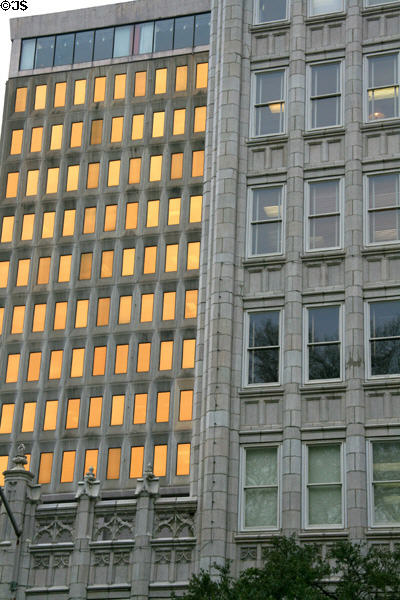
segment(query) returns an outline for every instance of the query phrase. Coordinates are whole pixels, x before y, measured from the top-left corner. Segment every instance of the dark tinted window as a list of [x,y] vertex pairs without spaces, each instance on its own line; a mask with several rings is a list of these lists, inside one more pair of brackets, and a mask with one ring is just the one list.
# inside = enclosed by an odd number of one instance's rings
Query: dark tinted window
[[74,59],[74,63],[79,63],[88,62],[92,61],[93,50],[94,32],[92,31],[87,31],[83,32],[76,33],[75,48]]
[[95,32],[94,60],[101,60],[112,57],[113,49],[113,40],[114,28],[108,28],[106,29],[100,29]]
[[209,12],[204,14],[198,15],[196,17],[195,32],[195,36],[194,45],[196,46],[201,45],[205,45],[209,44],[210,32],[210,22],[211,16]]
[[192,47],[193,43],[193,38],[194,16],[184,16],[186,17],[176,18],[175,21],[174,44],[174,48],[181,48]]
[[155,22],[154,41],[154,46],[153,51],[156,52],[172,49],[173,33],[173,26],[174,22],[173,19],[166,19],[168,20],[157,21]]
[[44,37],[37,38],[36,49],[35,64],[35,68],[41,68],[48,67],[53,65],[53,60],[55,40],[55,36],[50,36]]
[[56,39],[56,44],[54,62],[55,66],[63,65],[72,64],[73,60],[74,39],[75,35],[73,34],[58,35]]
[[20,62],[20,70],[28,70],[33,69],[36,39],[34,38],[32,39],[26,39],[22,41],[21,57]]

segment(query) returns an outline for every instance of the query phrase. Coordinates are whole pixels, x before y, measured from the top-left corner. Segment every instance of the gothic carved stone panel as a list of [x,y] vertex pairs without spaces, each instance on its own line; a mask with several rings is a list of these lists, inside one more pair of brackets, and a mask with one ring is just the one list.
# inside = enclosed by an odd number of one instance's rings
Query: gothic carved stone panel
[[134,539],[135,518],[133,513],[116,513],[112,514],[96,514],[93,530],[93,540],[97,541],[129,539]]
[[154,538],[170,538],[193,537],[195,536],[195,515],[191,512],[166,512],[157,512],[155,516],[153,535]]
[[74,534],[74,529],[75,515],[67,515],[63,516],[59,515],[37,515],[35,523],[35,533],[33,539],[34,544],[52,543],[69,542],[73,542]]

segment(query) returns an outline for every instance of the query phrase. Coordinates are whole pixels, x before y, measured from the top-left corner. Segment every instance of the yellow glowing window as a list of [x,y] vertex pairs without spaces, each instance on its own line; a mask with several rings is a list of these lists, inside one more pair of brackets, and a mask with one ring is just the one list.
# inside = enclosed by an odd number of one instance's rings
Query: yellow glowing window
[[48,194],[57,193],[58,189],[59,172],[59,168],[57,167],[55,168],[49,168],[47,174],[47,180],[46,193]]
[[150,157],[150,167],[149,180],[150,182],[155,181],[159,181],[161,180],[162,168],[162,162],[163,156],[161,155],[155,155]]
[[119,99],[121,99],[125,98],[126,80],[126,74],[116,74],[114,80],[114,100]]
[[97,119],[99,120],[93,120],[91,126],[91,133],[90,144],[93,145],[101,144],[102,142],[103,120],[101,119]]
[[131,184],[140,183],[141,175],[141,158],[132,158],[130,159],[129,168],[129,178],[128,183]]
[[36,86],[35,94],[35,98],[34,109],[37,110],[45,109],[46,105],[47,85],[38,85],[40,86]]
[[20,360],[20,354],[18,353],[16,354],[9,354],[8,357],[6,375],[6,383],[13,383],[18,381],[19,366]]
[[54,101],[54,108],[58,108],[63,107],[65,106],[65,102],[67,85],[66,82],[59,82],[55,84]]
[[6,194],[6,198],[13,198],[17,196],[18,183],[19,177],[19,173],[17,172],[11,172],[7,174]]
[[94,348],[93,358],[93,362],[92,375],[95,376],[101,376],[105,374],[107,347],[105,346],[99,346]]
[[18,129],[20,130],[13,130],[12,133],[11,141],[10,152],[11,155],[20,154],[22,149],[23,133],[23,129]]
[[43,131],[43,127],[33,127],[31,133],[31,139],[30,152],[40,152],[42,148]]
[[61,149],[62,145],[63,125],[61,124],[57,124],[52,126],[51,131],[50,150],[56,150]]
[[121,344],[116,346],[115,362],[114,371],[115,374],[122,374],[127,373],[128,368],[128,364],[129,344]]
[[76,80],[75,82],[74,93],[74,105],[80,105],[85,103],[86,89],[86,80]]
[[193,390],[182,390],[180,393],[179,416],[179,421],[188,421],[192,419],[193,399]]
[[189,475],[190,471],[190,452],[191,446],[189,442],[185,444],[177,444],[177,460],[176,475],[179,476]]
[[55,330],[61,330],[65,329],[66,323],[68,303],[67,301],[61,301],[55,303],[54,321],[53,328]]
[[45,212],[43,215],[42,232],[41,236],[43,239],[48,238],[52,238],[54,233],[55,213],[56,212]]
[[192,156],[192,177],[198,177],[203,176],[204,172],[204,150],[199,150],[201,151],[193,151]]
[[113,117],[112,119],[111,136],[111,140],[110,138],[111,143],[120,142],[122,141],[123,131],[123,127],[124,117]]
[[76,451],[64,451],[63,454],[61,472],[60,483],[68,483],[73,482],[74,478],[75,462]]
[[192,290],[186,290],[185,295],[185,308],[184,317],[185,319],[192,318],[197,318],[198,289],[196,289]]
[[50,483],[51,479],[52,468],[53,458],[53,452],[44,452],[46,453],[41,453],[40,458],[40,462],[38,478],[38,483],[43,484]]
[[174,341],[164,341],[160,343],[160,353],[159,370],[172,370],[173,352]]
[[179,244],[172,244],[166,245],[165,264],[165,272],[172,272],[177,271],[178,263],[178,252]]
[[185,130],[185,125],[186,109],[176,109],[178,110],[174,110],[173,127],[173,135],[179,135],[184,134]]
[[85,356],[85,348],[74,348],[72,351],[70,377],[82,377],[83,375]]
[[187,88],[187,66],[177,66],[176,69],[175,90],[178,91],[185,91]]
[[79,280],[87,280],[91,279],[92,266],[92,262],[93,254],[91,253],[82,253],[80,259],[80,263]]
[[0,288],[6,288],[8,283],[9,263],[9,261],[0,261]]
[[80,398],[72,398],[68,399],[66,419],[65,429],[74,429],[79,427],[80,402]]
[[76,209],[69,209],[64,211],[63,226],[62,232],[62,236],[71,236],[74,234]]
[[93,473],[95,476],[97,471],[98,455],[98,449],[90,449],[85,451],[85,459],[84,470],[83,475],[85,475],[89,472],[89,468],[93,468]]
[[207,88],[208,76],[208,64],[207,62],[205,63],[198,63],[196,66],[196,88],[199,89],[203,88]]
[[21,240],[31,240],[33,237],[34,225],[35,219],[35,215],[31,213],[27,214],[24,214],[23,218],[21,236]]
[[13,311],[12,321],[11,328],[11,333],[14,334],[22,333],[23,331],[25,312],[25,305],[20,306],[14,306]]
[[144,252],[144,262],[143,273],[146,274],[155,273],[156,269],[157,246],[148,246],[150,247],[145,247]]
[[110,297],[98,298],[97,313],[97,319],[96,326],[104,326],[108,325],[109,321],[110,303]]
[[116,205],[108,205],[105,207],[104,226],[104,231],[113,231],[116,229],[117,211],[118,206]]
[[147,214],[146,227],[157,227],[159,223],[159,200],[152,200],[148,202],[147,207]]
[[21,432],[30,432],[34,431],[34,426],[36,411],[36,402],[28,402],[24,404],[23,416],[21,428]]
[[70,147],[72,148],[76,147],[80,147],[82,143],[83,122],[74,122],[71,126]]
[[108,453],[107,469],[106,480],[112,480],[119,479],[120,470],[121,448],[109,448]]
[[164,68],[160,69],[156,69],[155,74],[155,86],[154,93],[157,94],[162,94],[166,93],[167,83],[167,68]]
[[0,307],[0,333],[1,335],[3,330],[4,312],[4,307]]
[[163,111],[159,112],[154,112],[153,115],[152,136],[153,137],[161,137],[165,134],[164,133],[165,113],[166,112]]
[[87,207],[84,211],[84,215],[83,234],[88,234],[93,233],[95,232],[96,212],[96,207]]
[[151,343],[138,343],[137,368],[137,372],[149,372],[150,363],[151,347]]
[[18,261],[18,268],[17,275],[16,286],[24,286],[28,285],[29,277],[30,259],[22,259]]
[[51,257],[40,257],[39,260],[37,280],[37,284],[41,285],[46,284],[48,284],[49,280],[51,260]]
[[34,352],[29,354],[29,358],[27,378],[27,381],[39,381],[42,352]]
[[145,71],[141,72],[137,72],[135,73],[134,94],[135,97],[142,97],[146,95],[146,87],[147,73],[148,72]]
[[118,426],[123,425],[124,417],[125,395],[114,395],[112,398],[111,416],[110,423],[111,426]]
[[62,365],[63,355],[63,350],[53,350],[50,354],[49,379],[59,379],[61,376]]
[[6,243],[11,242],[13,237],[14,221],[14,216],[4,216],[3,219],[2,224],[1,243]]
[[0,424],[0,434],[4,434],[11,433],[15,406],[14,404],[3,404],[2,406]]
[[147,393],[140,393],[136,394],[135,393],[133,424],[146,424],[147,404]]
[[206,106],[198,106],[200,107],[195,107],[194,112],[194,132],[204,132],[206,128],[206,124],[207,108]]
[[168,422],[169,418],[170,394],[169,390],[168,392],[158,392],[157,399],[156,422]]
[[27,172],[26,189],[26,196],[32,196],[37,195],[38,188],[39,174],[39,170],[28,170]]
[[113,249],[108,251],[103,251],[102,254],[101,266],[100,275],[101,278],[105,278],[112,277],[113,269],[113,261],[114,253]]
[[132,296],[120,296],[119,307],[118,323],[123,324],[130,323],[131,319],[132,303]]
[[137,226],[138,207],[138,203],[136,202],[130,202],[132,203],[127,203],[126,207],[125,228],[126,230],[131,229],[135,229]]
[[99,177],[99,173],[100,163],[89,163],[88,167],[87,184],[87,189],[94,189],[98,187]]
[[66,282],[70,281],[72,255],[61,255],[59,261],[58,282]]
[[111,160],[113,161],[109,161],[108,170],[108,181],[107,183],[108,187],[114,186],[118,186],[120,181],[120,165],[121,161],[119,160]]
[[106,83],[106,77],[97,77],[95,78],[94,87],[94,94],[93,101],[95,102],[99,102],[104,101],[105,97]]
[[88,312],[89,306],[89,300],[85,299],[77,300],[76,305],[75,328],[82,328],[87,327]]
[[187,245],[187,270],[193,270],[199,268],[200,253],[200,242],[189,242]]
[[43,303],[39,304],[35,304],[34,307],[32,326],[32,332],[44,331],[46,312],[47,305]]
[[103,400],[102,396],[97,397],[91,397],[89,407],[88,426],[89,428],[96,427],[101,427],[102,404]]
[[130,474],[130,478],[138,478],[142,477],[143,472],[144,446],[136,446],[131,447],[131,451]]
[[67,178],[66,191],[74,191],[78,190],[79,174],[80,165],[71,165],[69,166],[68,167],[67,174]]
[[195,360],[195,355],[196,339],[184,339],[182,347],[182,369],[190,368],[194,368]]
[[163,299],[163,303],[162,320],[171,320],[175,319],[175,312],[176,292],[164,292]]
[[28,471],[30,470],[31,455],[30,453],[26,453],[25,457],[26,455],[27,462],[24,466],[24,469]]
[[156,477],[166,476],[167,451],[167,445],[154,445],[154,457],[153,472]]
[[4,486],[4,477],[3,472],[7,469],[9,457],[8,455],[0,455],[0,486]]
[[154,294],[142,294],[141,301],[141,305],[140,322],[152,322],[153,318]]
[[171,198],[169,199],[168,210],[168,225],[175,225],[179,224],[180,220],[180,215],[181,199],[182,198],[179,197],[175,198]]
[[143,138],[144,122],[144,114],[135,114],[137,115],[133,115],[132,122],[132,134],[131,139],[134,140],[139,140]]
[[183,153],[174,153],[172,154],[171,155],[171,167],[170,178],[173,179],[178,179],[182,178],[183,172]]
[[131,276],[134,274],[135,252],[135,248],[126,248],[123,250],[122,263],[122,276]]
[[24,112],[26,109],[27,89],[28,88],[25,87],[21,88],[17,88],[16,90],[16,94],[14,111],[17,112]]
[[55,430],[57,425],[58,401],[56,400],[51,400],[46,402],[43,430],[46,431],[51,430]]

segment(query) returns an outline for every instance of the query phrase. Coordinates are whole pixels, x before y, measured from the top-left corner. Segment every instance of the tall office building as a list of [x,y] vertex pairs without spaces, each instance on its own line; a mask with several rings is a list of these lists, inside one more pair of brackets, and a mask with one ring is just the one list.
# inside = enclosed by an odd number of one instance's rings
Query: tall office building
[[73,600],[170,598],[171,591],[182,592],[192,572],[231,559],[233,572],[261,563],[263,547],[276,535],[296,533],[302,542],[317,541],[325,548],[335,539],[352,539],[393,546],[400,538],[400,105],[400,1],[373,0],[189,0],[139,0],[127,3],[12,21],[12,57],[5,103],[0,186],[0,308],[3,324],[0,344],[0,466],[5,472],[5,492],[22,533],[19,545],[5,511],[1,514],[0,598]]

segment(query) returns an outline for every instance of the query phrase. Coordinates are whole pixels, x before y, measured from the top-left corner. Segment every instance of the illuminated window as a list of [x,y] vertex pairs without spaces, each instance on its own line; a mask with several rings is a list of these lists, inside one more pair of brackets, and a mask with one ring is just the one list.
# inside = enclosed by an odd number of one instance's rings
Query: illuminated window
[[196,289],[192,290],[186,290],[185,295],[185,310],[184,317],[185,319],[192,318],[197,318],[198,289]]
[[80,398],[68,399],[67,410],[66,418],[65,429],[74,429],[79,427],[80,403]]
[[105,97],[106,83],[106,77],[96,77],[94,83],[94,94],[93,101],[95,102],[99,102],[104,101]]
[[136,446],[131,448],[131,453],[130,474],[130,478],[138,478],[142,477],[143,472],[144,446]]
[[43,239],[48,238],[52,238],[54,233],[55,213],[56,212],[45,212],[43,215],[42,232],[41,236]]
[[148,396],[147,393],[139,393],[135,394],[134,407],[133,424],[146,424],[147,406],[147,400]]
[[101,144],[102,142],[103,120],[101,119],[97,119],[99,120],[93,120],[91,124],[91,133],[90,144],[93,145]]
[[145,71],[141,72],[137,72],[135,73],[134,94],[135,97],[142,97],[146,95],[146,85],[147,73],[148,72]]
[[182,369],[190,368],[194,368],[195,359],[195,355],[196,339],[184,339],[182,347]]
[[97,397],[91,397],[89,407],[88,426],[89,428],[96,427],[100,427],[101,425],[102,407],[102,403],[103,399],[101,395]]
[[120,160],[113,160],[108,162],[108,181],[107,183],[108,187],[114,186],[118,186],[119,185],[120,175]]
[[6,434],[12,432],[12,428],[15,404],[3,404],[2,406],[0,424],[0,434]]
[[203,88],[207,88],[208,74],[208,63],[198,63],[196,66],[196,88],[199,89]]
[[80,147],[82,143],[82,138],[83,122],[74,122],[71,126],[70,147],[72,148],[76,147]]
[[34,109],[37,110],[45,109],[46,105],[47,85],[37,85],[35,91],[35,98]]
[[135,114],[137,115],[133,115],[132,122],[132,132],[131,139],[134,140],[139,140],[143,138],[144,122],[144,114]]
[[46,193],[48,194],[57,193],[58,189],[59,172],[59,168],[57,167],[55,168],[48,168],[47,176],[47,180]]
[[70,377],[82,377],[83,375],[85,355],[85,348],[74,348],[72,351]]
[[33,127],[31,133],[31,139],[30,152],[39,152],[42,150],[43,128],[44,127]]
[[201,151],[193,151],[192,156],[192,177],[198,177],[203,176],[204,172],[204,150],[199,150]]
[[114,100],[119,99],[124,99],[125,97],[126,81],[126,74],[116,74],[114,80]]
[[167,451],[167,445],[154,445],[154,455],[153,472],[156,477],[166,476]]
[[0,288],[6,288],[8,283],[9,263],[9,261],[0,261]]
[[89,449],[85,451],[85,459],[84,470],[83,475],[85,475],[89,472],[89,468],[93,468],[93,473],[95,476],[97,471],[98,455],[98,449]]
[[58,401],[56,400],[46,401],[43,429],[45,431],[51,430],[55,430],[57,425]]
[[47,304],[35,304],[33,313],[32,332],[44,331]]
[[143,273],[146,274],[155,273],[156,269],[157,246],[150,246],[144,248],[144,262]]
[[4,307],[0,307],[0,333],[1,335],[3,330],[4,312]]
[[182,178],[183,172],[183,153],[174,153],[172,154],[171,155],[171,167],[170,178],[173,179],[178,179]]
[[105,374],[107,347],[105,346],[94,347],[93,357],[93,361],[92,376],[101,376]]
[[89,300],[85,299],[77,300],[76,305],[75,328],[82,328],[87,327],[88,312],[89,304]]
[[131,276],[134,274],[135,248],[126,248],[123,250],[122,263],[122,276]]
[[140,322],[151,322],[153,319],[154,294],[142,294],[141,301],[141,307]]
[[187,245],[187,270],[193,270],[199,268],[200,253],[200,242],[189,242]]
[[165,112],[166,111],[162,111],[160,112],[154,112],[153,115],[152,136],[153,137],[162,137],[164,134]]
[[74,478],[75,461],[76,453],[75,451],[64,451],[63,453],[62,462],[60,482],[65,483],[73,482]]
[[80,280],[87,280],[91,279],[92,266],[92,262],[93,254],[91,253],[82,253],[80,259],[79,281]]
[[54,101],[54,105],[53,103],[54,108],[60,108],[65,106],[65,102],[67,85],[66,82],[59,82],[55,84]]
[[38,479],[38,484],[43,484],[50,483],[51,479],[52,468],[53,458],[53,453],[51,452],[40,453],[40,461]]
[[158,226],[159,222],[159,200],[152,200],[147,202],[147,214],[146,227],[154,227]]
[[63,223],[62,236],[70,236],[74,235],[75,221],[76,210],[75,209],[71,209],[69,210],[65,210],[64,213]]
[[6,198],[13,198],[17,196],[18,183],[19,179],[19,173],[17,172],[11,172],[7,174],[6,194]]
[[7,455],[0,455],[0,485],[3,486],[4,486],[4,477],[3,472],[7,469],[9,458],[9,456]]
[[162,168],[162,162],[163,156],[161,155],[155,155],[150,157],[150,167],[149,180],[150,182],[155,181],[159,181],[161,180]]
[[132,296],[120,296],[119,306],[118,323],[123,324],[130,323],[131,319],[132,303]]
[[177,198],[171,198],[169,199],[168,210],[168,225],[175,225],[179,224],[180,220],[180,214],[181,198],[179,197]]
[[110,297],[98,298],[97,313],[97,319],[96,326],[104,326],[108,325],[109,321],[110,303]]
[[38,188],[39,174],[39,170],[28,170],[27,172],[26,189],[25,195],[28,196],[32,196],[37,195]]
[[32,352],[29,356],[28,370],[27,375],[27,381],[39,381],[42,352]]
[[109,448],[108,453],[107,469],[106,480],[112,480],[119,479],[120,470],[121,448]]
[[7,243],[12,241],[14,225],[14,216],[4,216],[3,219],[2,224],[1,243]]
[[55,124],[57,125],[52,125],[51,129],[50,150],[56,150],[61,149],[62,145],[63,125],[61,124]]
[[20,354],[19,353],[15,354],[10,354],[8,355],[6,375],[6,383],[14,383],[18,381],[19,366],[20,360]]
[[187,66],[177,66],[176,69],[175,90],[178,91],[185,91],[187,88]]
[[193,399],[193,390],[181,390],[180,394],[179,413],[179,421],[188,421],[192,419]]
[[51,263],[51,257],[40,257],[39,259],[37,279],[37,284],[42,285],[49,283],[50,269]]
[[173,351],[174,341],[164,341],[160,343],[160,351],[159,370],[172,370]]
[[22,333],[23,331],[24,320],[25,312],[25,305],[20,306],[14,306],[13,311],[12,321],[11,328],[11,333],[14,334]]
[[189,475],[190,471],[190,454],[191,446],[189,442],[185,444],[177,444],[177,458],[176,475],[179,476]]
[[20,130],[13,130],[12,133],[11,141],[10,152],[11,155],[20,154],[22,149],[23,133],[23,129],[18,129]]
[[105,207],[104,226],[104,231],[115,231],[116,227],[117,214],[117,210],[118,206],[116,205],[108,205]]
[[129,164],[129,177],[128,182],[129,184],[140,183],[140,181],[141,175],[140,177],[141,169],[141,158],[131,158]]
[[112,277],[113,269],[113,261],[114,253],[113,249],[108,251],[104,251],[102,252],[102,256],[100,274],[100,278],[105,278]]
[[16,94],[14,110],[16,112],[24,112],[26,109],[27,89],[28,88],[25,87],[21,88],[17,88],[16,90]]
[[99,177],[99,173],[100,163],[90,163],[88,164],[87,185],[87,189],[94,189],[98,187]]
[[126,207],[125,228],[126,229],[135,229],[137,226],[138,207],[138,203],[136,202],[130,202],[132,203],[127,203]]
[[93,233],[95,232],[96,212],[96,207],[87,207],[84,211],[84,215],[83,234],[88,234]]
[[112,398],[111,416],[110,423],[111,426],[116,426],[123,425],[124,417],[125,395],[114,395]]
[[113,117],[112,119],[111,136],[111,140],[110,138],[111,143],[121,142],[122,141],[123,131],[123,127],[124,117]]
[[86,89],[86,80],[77,80],[75,81],[74,92],[74,105],[80,105],[85,103]]
[[65,329],[66,323],[68,303],[67,300],[63,302],[56,302],[55,305],[54,319],[53,330],[61,330]]
[[178,252],[179,244],[172,244],[166,245],[165,264],[165,272],[172,272],[177,271],[178,263]]
[[169,390],[168,392],[158,392],[157,399],[156,422],[168,422],[169,418],[170,394]]
[[185,130],[185,125],[186,109],[176,109],[175,111],[174,109],[173,128],[173,135],[180,135],[184,134]]
[[18,261],[18,269],[17,273],[16,286],[26,286],[28,285],[29,277],[30,259],[22,259]]
[[63,350],[53,350],[50,354],[49,376],[49,380],[52,379],[59,379],[61,376],[62,365],[63,355]]
[[156,69],[155,74],[155,86],[154,93],[157,94],[162,94],[166,93],[167,79],[167,68],[164,68],[160,69]]
[[116,345],[115,363],[114,370],[114,374],[122,374],[127,373],[128,367],[128,363],[129,345],[127,344]]
[[138,343],[137,366],[137,372],[148,372],[150,367],[151,343]]
[[58,282],[70,282],[71,267],[72,255],[61,255],[59,261]]
[[164,292],[163,297],[163,303],[162,320],[171,320],[175,319],[175,312],[176,292]]
[[204,132],[206,128],[206,124],[207,108],[206,106],[198,106],[200,107],[195,107],[194,112],[194,132]]
[[21,240],[25,241],[26,240],[31,240],[33,237],[34,224],[35,220],[35,215],[33,214],[24,214],[22,223]]

